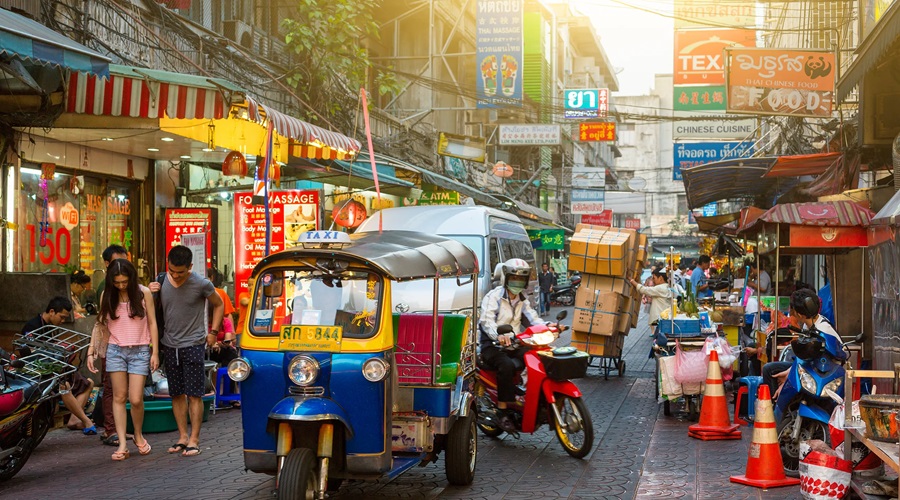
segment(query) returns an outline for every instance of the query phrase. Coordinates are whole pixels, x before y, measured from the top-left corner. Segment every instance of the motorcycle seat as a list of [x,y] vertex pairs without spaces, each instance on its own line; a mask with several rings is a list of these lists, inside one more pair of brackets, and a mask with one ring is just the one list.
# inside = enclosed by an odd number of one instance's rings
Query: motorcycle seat
[[19,377],[14,373],[6,372],[6,377],[9,388],[3,391],[6,393],[10,393],[19,390],[23,390],[23,401],[30,401],[33,396],[40,390],[40,385],[30,382]]

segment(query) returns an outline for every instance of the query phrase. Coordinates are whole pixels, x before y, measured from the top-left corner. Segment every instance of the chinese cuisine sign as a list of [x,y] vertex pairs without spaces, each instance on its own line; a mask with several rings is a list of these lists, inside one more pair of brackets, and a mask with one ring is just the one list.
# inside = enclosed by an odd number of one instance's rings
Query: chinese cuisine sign
[[769,49],[732,49],[728,55],[728,93],[727,104],[729,112],[797,116],[830,117],[833,105],[836,65],[834,54],[822,51]]
[[521,106],[523,91],[523,0],[478,0],[477,5],[476,61],[477,65],[476,74],[477,108],[493,108],[509,106]]
[[266,221],[265,206],[252,204],[253,193],[249,192],[239,192],[234,195],[234,206],[235,276],[236,298],[248,290],[248,280],[256,264],[267,255],[296,245],[302,233],[318,229],[319,214],[318,191],[285,190],[287,191],[269,191],[270,231],[269,252],[265,249],[266,233]]

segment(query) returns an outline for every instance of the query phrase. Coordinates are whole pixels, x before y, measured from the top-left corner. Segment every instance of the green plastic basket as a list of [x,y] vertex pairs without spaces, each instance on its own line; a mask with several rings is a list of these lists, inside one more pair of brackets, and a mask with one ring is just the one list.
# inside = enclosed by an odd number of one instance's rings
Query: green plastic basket
[[[177,430],[177,426],[172,409],[172,404],[170,399],[162,400],[144,400],[144,416],[143,433],[156,433],[169,432]],[[202,421],[207,422],[212,404],[215,398],[214,395],[208,395],[203,397],[203,416]],[[127,417],[127,432],[132,433],[134,429],[130,411],[131,407],[130,403],[126,403]]]

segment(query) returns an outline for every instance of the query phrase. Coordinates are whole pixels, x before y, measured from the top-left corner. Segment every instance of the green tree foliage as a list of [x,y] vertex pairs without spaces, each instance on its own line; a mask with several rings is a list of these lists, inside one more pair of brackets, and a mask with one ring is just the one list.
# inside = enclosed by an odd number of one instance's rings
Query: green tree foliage
[[[289,82],[310,106],[328,119],[337,118],[347,124],[352,121],[357,102],[360,87],[366,84],[367,70],[374,75],[374,89],[366,88],[371,93],[376,91],[380,94],[395,92],[399,87],[392,73],[376,72],[372,67],[365,44],[368,38],[377,39],[379,34],[373,15],[374,10],[380,7],[381,0],[299,0],[296,5],[296,17],[281,21],[287,32],[285,39],[288,46],[296,55],[298,63],[291,75]],[[314,115],[309,111],[306,118],[315,121]]]

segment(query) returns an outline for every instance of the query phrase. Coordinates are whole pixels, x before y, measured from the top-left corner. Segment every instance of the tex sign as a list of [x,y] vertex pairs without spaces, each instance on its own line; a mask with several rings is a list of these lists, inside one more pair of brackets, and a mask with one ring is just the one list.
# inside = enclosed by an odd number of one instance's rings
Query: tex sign
[[731,47],[756,47],[756,31],[741,29],[717,29],[713,30],[699,30],[675,31],[674,74],[674,85],[683,85],[700,84],[711,85],[721,85],[725,83],[725,60],[724,49]]

